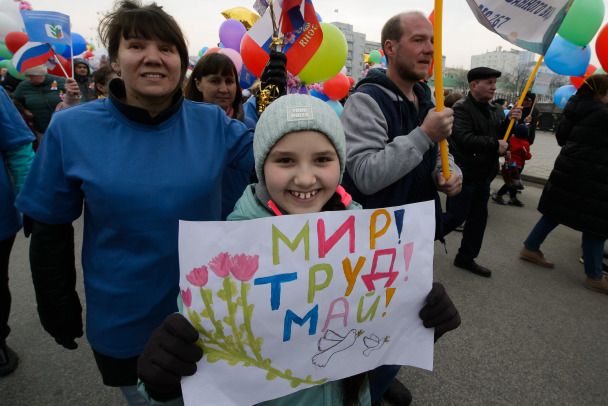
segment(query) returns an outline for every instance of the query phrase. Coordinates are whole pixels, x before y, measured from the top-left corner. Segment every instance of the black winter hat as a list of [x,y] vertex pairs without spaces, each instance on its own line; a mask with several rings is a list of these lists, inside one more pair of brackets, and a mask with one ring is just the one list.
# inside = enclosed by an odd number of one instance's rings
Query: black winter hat
[[519,139],[525,140],[528,139],[529,134],[529,130],[527,125],[525,124],[520,124],[515,127],[514,134],[514,136]]
[[501,72],[497,70],[491,68],[485,67],[477,67],[470,70],[467,74],[467,78],[469,83],[475,80],[480,79],[486,79],[492,77],[500,78]]

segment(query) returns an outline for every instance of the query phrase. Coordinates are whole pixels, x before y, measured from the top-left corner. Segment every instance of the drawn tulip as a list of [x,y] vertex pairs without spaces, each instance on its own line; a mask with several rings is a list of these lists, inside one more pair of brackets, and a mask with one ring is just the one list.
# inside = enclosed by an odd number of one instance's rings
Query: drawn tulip
[[184,291],[185,290],[181,290],[182,296],[182,300],[185,306],[189,308],[191,305],[192,300],[192,296],[190,288],[188,288]]
[[208,280],[208,271],[206,266],[203,266],[199,268],[194,268],[191,272],[186,275],[186,278],[192,285],[201,287],[206,285]]
[[230,272],[236,279],[244,282],[251,280],[258,268],[258,263],[259,255],[250,256],[243,254],[235,255],[229,259],[229,268]]
[[228,253],[220,253],[212,260],[208,264],[211,269],[218,277],[223,278],[227,277],[229,274],[229,269],[228,264],[230,257]]

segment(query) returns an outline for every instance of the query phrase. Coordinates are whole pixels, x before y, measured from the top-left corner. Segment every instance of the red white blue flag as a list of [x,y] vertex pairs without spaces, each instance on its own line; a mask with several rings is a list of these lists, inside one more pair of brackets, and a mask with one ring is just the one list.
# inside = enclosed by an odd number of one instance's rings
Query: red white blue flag
[[34,42],[28,42],[21,47],[13,56],[13,63],[16,69],[21,74],[27,69],[45,64],[49,58],[53,57],[53,53],[48,43]]
[[[303,69],[320,47],[323,37],[322,31],[311,0],[285,0],[281,8],[278,1],[273,3],[274,13],[280,27],[279,31],[284,34],[284,44],[281,50],[287,57],[287,69],[291,74],[296,75]],[[273,33],[273,27],[270,6],[264,14],[244,36],[241,45],[241,54],[247,67],[256,77],[260,77],[263,69],[269,58],[269,47],[272,41]]]

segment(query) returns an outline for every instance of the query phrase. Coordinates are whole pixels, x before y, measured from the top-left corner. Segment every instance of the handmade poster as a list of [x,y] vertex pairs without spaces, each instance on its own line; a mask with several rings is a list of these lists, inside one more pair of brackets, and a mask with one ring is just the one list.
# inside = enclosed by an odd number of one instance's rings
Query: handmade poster
[[424,328],[418,315],[432,286],[432,276],[435,224],[433,201],[384,209],[342,211],[271,217],[247,221],[219,222],[179,222],[180,287],[184,304],[183,314],[200,332],[199,344],[205,352],[196,374],[181,381],[185,405],[251,405],[370,370],[382,364],[408,365],[432,370],[434,329]]

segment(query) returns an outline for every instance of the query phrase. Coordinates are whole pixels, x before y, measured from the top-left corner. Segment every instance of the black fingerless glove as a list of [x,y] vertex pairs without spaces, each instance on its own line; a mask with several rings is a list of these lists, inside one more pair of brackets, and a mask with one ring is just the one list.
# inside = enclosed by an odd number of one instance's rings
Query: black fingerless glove
[[158,401],[168,401],[181,395],[181,376],[192,376],[197,370],[196,363],[203,357],[203,350],[195,344],[199,337],[198,331],[180,314],[175,313],[168,316],[160,327],[154,330],[144,350],[138,360],[137,369],[138,378],[145,384],[146,390],[151,397]]
[[455,306],[451,300],[442,284],[435,282],[430,292],[427,297],[426,304],[418,314],[423,321],[424,328],[435,328],[434,338],[435,342],[444,334],[449,331],[456,329],[461,323],[461,318]]

